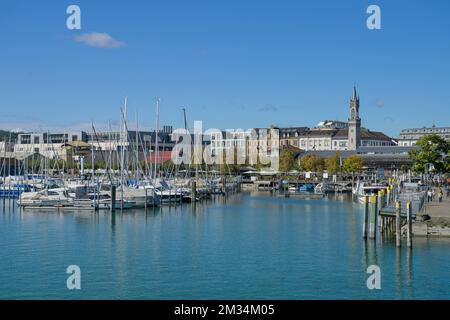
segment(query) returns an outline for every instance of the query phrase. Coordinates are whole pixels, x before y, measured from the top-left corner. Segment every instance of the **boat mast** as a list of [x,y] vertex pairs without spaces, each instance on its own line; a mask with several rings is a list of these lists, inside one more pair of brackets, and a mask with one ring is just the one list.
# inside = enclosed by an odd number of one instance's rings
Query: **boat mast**
[[139,157],[138,140],[139,142],[138,135],[138,128],[139,122],[138,117],[138,113],[136,110],[136,126],[135,141],[135,145],[136,163],[136,168],[135,174],[136,184],[137,184],[139,177]]
[[[94,186],[95,174],[95,167],[94,150],[94,144],[92,144],[91,149],[91,168],[92,182],[92,186]],[[93,122],[92,124],[91,122],[92,128],[94,128]],[[92,136],[94,137],[94,132],[93,130]]]
[[155,175],[154,173],[155,180],[159,175],[158,171],[159,151],[158,141],[159,125],[160,102],[160,98],[158,96],[156,99],[156,120],[155,139]]
[[[188,134],[188,129],[186,113],[186,110],[183,106],[182,111],[183,109],[184,124],[185,134]],[[176,176],[178,176],[178,168],[175,163],[176,169]],[[190,163],[187,170],[189,174],[190,171]],[[186,173],[184,178],[186,178],[186,174],[187,175]]]
[[127,110],[127,97],[125,97],[124,106],[123,113],[122,111],[121,118],[121,136],[122,134],[121,141],[122,146],[121,159],[121,208],[123,208],[123,198],[124,182],[125,152],[125,142],[126,138],[125,127],[126,118]]

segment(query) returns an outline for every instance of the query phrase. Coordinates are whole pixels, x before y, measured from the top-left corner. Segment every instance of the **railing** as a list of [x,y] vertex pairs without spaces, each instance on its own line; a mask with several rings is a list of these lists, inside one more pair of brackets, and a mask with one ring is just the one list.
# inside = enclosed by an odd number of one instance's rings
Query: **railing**
[[[415,216],[420,212],[421,212],[423,208],[425,203],[426,193],[422,191],[423,192],[409,192],[405,191],[397,195],[397,199],[401,204],[402,211],[402,215],[406,213],[406,203],[411,202],[412,215]],[[386,213],[395,213],[396,210],[394,201],[387,206],[382,208],[381,210]]]

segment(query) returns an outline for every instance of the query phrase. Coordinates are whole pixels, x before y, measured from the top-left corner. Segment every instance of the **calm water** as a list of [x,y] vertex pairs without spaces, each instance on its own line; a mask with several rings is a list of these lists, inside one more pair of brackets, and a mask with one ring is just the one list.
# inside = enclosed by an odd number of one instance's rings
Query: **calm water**
[[[361,236],[363,206],[350,201],[326,199],[316,200],[289,199],[264,195],[237,195],[228,198],[226,204],[218,200],[205,204],[197,204],[195,210],[189,205],[145,211],[141,210],[119,212],[112,216],[108,213],[72,212],[19,211],[15,208],[0,206],[0,298],[29,299],[79,298],[92,299],[118,298],[125,299],[338,299],[446,299],[450,298],[450,239],[415,239],[412,253],[404,247],[399,252],[391,240],[379,240],[377,244],[365,243]],[[382,290],[369,291],[366,286],[366,267],[372,264],[380,265],[382,275]],[[70,291],[66,288],[66,267],[73,264],[80,266],[82,289]]]

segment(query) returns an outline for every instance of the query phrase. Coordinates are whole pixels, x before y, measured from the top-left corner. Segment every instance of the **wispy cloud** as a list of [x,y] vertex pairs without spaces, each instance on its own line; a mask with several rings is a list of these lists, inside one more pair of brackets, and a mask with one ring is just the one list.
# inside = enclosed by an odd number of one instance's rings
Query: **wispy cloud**
[[89,46],[99,48],[117,48],[124,47],[125,43],[117,40],[110,36],[109,34],[105,33],[95,32],[91,32],[93,33],[88,33],[76,36],[74,40],[78,42],[83,43]]
[[383,100],[379,99],[377,99],[374,104],[377,108],[383,108],[385,106],[385,102]]
[[278,111],[278,107],[272,104],[267,104],[263,106],[259,108],[258,107],[258,111],[265,112],[276,112]]

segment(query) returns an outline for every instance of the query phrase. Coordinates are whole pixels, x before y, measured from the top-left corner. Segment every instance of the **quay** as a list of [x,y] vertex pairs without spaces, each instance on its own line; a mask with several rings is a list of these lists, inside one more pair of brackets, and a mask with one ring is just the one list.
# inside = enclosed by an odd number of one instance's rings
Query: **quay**
[[363,239],[375,239],[379,236],[386,237],[395,237],[396,245],[399,248],[402,244],[402,239],[406,238],[406,243],[408,247],[412,247],[412,241],[413,237],[431,237],[435,236],[444,237],[450,237],[450,197],[443,197],[442,202],[435,199],[431,202],[427,202],[426,190],[423,189],[409,190],[405,188],[402,190],[398,181],[392,180],[390,185],[385,190],[381,190],[376,194],[365,197],[365,203],[363,229]]
[[446,237],[450,237],[450,197],[446,197],[444,193],[444,195],[441,203],[436,199],[430,202],[425,204],[423,209],[418,216],[420,219],[414,223],[413,227],[413,231],[416,236],[432,237],[435,236]]

